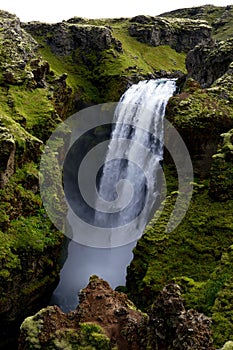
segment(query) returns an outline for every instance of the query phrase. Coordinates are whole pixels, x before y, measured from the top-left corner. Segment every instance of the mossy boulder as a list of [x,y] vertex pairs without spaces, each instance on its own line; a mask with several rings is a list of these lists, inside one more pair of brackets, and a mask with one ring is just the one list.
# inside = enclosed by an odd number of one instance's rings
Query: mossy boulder
[[111,350],[110,340],[106,335],[103,329],[99,325],[92,323],[80,323],[79,325],[75,325],[71,317],[69,319],[58,307],[54,306],[55,307],[48,307],[40,311],[35,315],[27,318],[21,325],[21,333],[19,341],[19,350],[39,349],[62,349],[67,350],[78,349],[83,350],[87,349],[94,350]]
[[229,341],[225,343],[223,348],[221,349],[224,350],[232,350],[233,348],[233,342],[231,341]]
[[21,326],[19,342],[19,350],[35,348],[36,349],[97,349],[105,350],[109,349],[129,350],[170,348],[174,349],[195,350],[213,350],[210,326],[211,322],[209,318],[193,310],[185,310],[179,286],[174,283],[167,284],[163,289],[148,311],[148,315],[136,309],[134,305],[124,294],[112,290],[107,283],[96,276],[91,276],[89,284],[80,294],[80,304],[75,311],[65,314],[56,306],[51,306],[41,310],[35,315],[25,319]]
[[148,311],[150,319],[148,328],[149,332],[148,337],[151,338],[149,342],[153,349],[202,350],[214,350],[211,329],[211,320],[203,314],[201,314],[191,309],[187,310],[185,309],[184,302],[181,295],[181,290],[178,284],[172,283],[168,283],[162,290],[153,304]]
[[3,188],[6,184],[11,175],[14,173],[15,165],[15,142],[12,135],[10,134],[8,129],[3,127],[0,127],[0,188]]

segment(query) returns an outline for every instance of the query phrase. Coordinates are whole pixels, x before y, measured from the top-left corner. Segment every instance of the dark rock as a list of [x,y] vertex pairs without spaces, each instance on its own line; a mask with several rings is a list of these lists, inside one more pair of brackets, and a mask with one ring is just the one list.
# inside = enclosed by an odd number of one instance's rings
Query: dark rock
[[233,33],[232,25],[233,13],[233,5],[223,6],[204,5],[206,6],[179,9],[177,10],[161,14],[160,16],[167,17],[174,17],[194,19],[201,20],[206,20],[211,27],[213,28],[212,33],[213,37],[219,40],[224,40],[231,37]]
[[149,312],[150,321],[149,322],[149,326],[151,337],[151,341],[153,349],[201,350],[214,350],[211,332],[211,322],[208,317],[193,310],[188,310],[186,311],[184,306],[180,288],[177,284],[171,283],[166,286],[159,295],[157,299]]
[[129,22],[135,22],[141,24],[148,24],[152,22],[154,18],[149,16],[141,15],[137,15],[139,16],[136,16],[130,19]]
[[233,180],[233,128],[230,131],[221,135],[222,137],[221,143],[220,143],[217,154],[214,155],[210,175],[209,195],[216,201],[224,201],[233,199],[233,190],[232,186]]
[[211,41],[211,28],[206,21],[201,21],[195,20],[176,18],[165,18],[155,17],[137,16],[130,21],[135,22],[129,28],[129,34],[134,37],[135,37],[140,41],[149,44],[153,46],[166,45],[170,46],[178,52],[187,52],[201,42],[207,42]]
[[169,100],[167,107],[166,116],[169,121],[176,127],[185,142],[191,157],[195,174],[204,178],[208,177],[212,163],[212,156],[216,153],[218,144],[220,139],[220,134],[226,132],[233,127],[233,120],[231,116],[232,110],[232,105],[228,96],[232,96],[231,86],[231,79],[229,76],[229,91],[226,87],[226,83],[220,81],[218,86],[203,90],[199,83],[189,78],[184,85],[182,81],[183,90]]
[[0,61],[0,67],[3,72],[4,84],[21,84],[29,77],[31,73],[30,69],[26,68],[26,64],[34,57],[38,47],[38,45],[34,39],[20,26],[20,20],[14,15],[12,15],[4,11],[0,11],[0,22],[1,30],[0,35],[2,46],[1,56]]
[[46,42],[50,47],[53,53],[59,56],[66,56],[74,53],[77,49],[82,51],[84,55],[93,51],[98,52],[109,49],[113,46],[119,51],[121,52],[122,50],[120,43],[113,37],[110,29],[105,26],[99,26],[84,24],[80,23],[80,21],[76,22],[76,20],[69,20],[71,21],[54,24],[47,24],[38,22],[34,22],[23,24],[23,26],[27,31],[33,35],[42,35],[46,38]]
[[186,60],[186,64],[188,72],[188,77],[191,77],[196,80],[204,87],[210,87],[214,82],[216,80],[226,73],[228,69],[230,64],[233,60],[233,39],[230,39],[226,41],[217,42],[213,44],[209,45],[201,44],[197,46],[192,50],[188,54]]

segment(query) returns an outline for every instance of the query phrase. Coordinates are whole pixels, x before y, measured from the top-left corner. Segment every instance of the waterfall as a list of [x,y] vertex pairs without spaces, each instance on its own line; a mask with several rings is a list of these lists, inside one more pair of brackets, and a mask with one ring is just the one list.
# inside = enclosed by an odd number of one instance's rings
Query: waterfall
[[[163,79],[143,81],[130,87],[122,96],[116,108],[113,122],[114,126],[103,166],[100,171],[98,185],[98,197],[95,202],[96,206],[92,226],[106,228],[109,235],[109,248],[97,248],[85,246],[73,241],[69,243],[68,257],[61,271],[61,280],[53,295],[52,302],[58,304],[65,312],[74,309],[78,302],[77,297],[78,291],[87,285],[90,274],[96,274],[107,280],[113,288],[125,284],[126,269],[132,259],[132,249],[136,244],[136,240],[141,236],[150,214],[159,196],[158,174],[163,157],[163,120],[168,99],[173,95],[176,89],[175,80]],[[120,232],[125,230],[126,235],[130,236],[133,232],[133,236],[117,245],[111,245],[113,233],[117,226]],[[131,223],[130,230],[127,224]]]
[[[176,88],[175,80],[161,79],[156,80],[142,81],[137,84],[133,85],[124,93],[119,102],[115,111],[114,119],[115,127],[112,133],[99,185],[98,198],[96,202],[95,224],[102,227],[114,228],[117,226],[123,226],[135,219],[133,230],[138,230],[138,237],[140,236],[147,222],[149,214],[153,205],[158,199],[160,190],[158,180],[158,171],[163,158],[163,119],[168,99],[173,95]],[[106,201],[108,206],[107,214],[101,210],[101,204],[102,200]],[[130,142],[125,142],[126,138]]]

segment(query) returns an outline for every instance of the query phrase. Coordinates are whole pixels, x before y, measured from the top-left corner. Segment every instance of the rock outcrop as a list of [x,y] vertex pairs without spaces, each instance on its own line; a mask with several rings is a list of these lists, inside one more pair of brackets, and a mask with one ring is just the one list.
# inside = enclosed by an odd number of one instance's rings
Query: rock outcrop
[[188,19],[176,18],[166,18],[158,17],[140,16],[136,16],[129,21],[133,23],[129,28],[129,34],[134,37],[135,37],[140,41],[148,44],[154,46],[165,45],[169,45],[178,52],[187,52],[193,48],[198,44],[202,42],[205,43],[211,41],[211,28],[206,21],[192,20]]
[[213,27],[212,33],[213,37],[219,40],[224,40],[231,37],[233,32],[232,26],[233,18],[233,6],[229,5],[221,7],[210,5],[206,5],[204,6],[196,7],[180,9],[169,12],[164,13],[160,16],[167,17],[173,17],[193,19],[200,20],[204,20],[208,21],[208,24]]
[[55,230],[44,211],[39,193],[39,179],[38,169],[43,143],[47,139],[58,122],[64,118],[71,106],[71,89],[67,86],[66,75],[57,76],[51,69],[48,62],[42,59],[38,52],[39,46],[35,39],[22,28],[20,21],[16,16],[0,10],[0,22],[1,26],[0,37],[0,71],[0,214],[0,324],[1,332],[0,347],[6,348],[14,340],[22,319],[48,303],[51,294],[58,281],[60,267],[59,258],[62,242],[62,235]]
[[38,35],[38,33],[46,39],[46,42],[54,54],[60,56],[75,55],[76,50],[80,50],[85,61],[85,55],[89,54],[94,51],[96,53],[113,48],[122,53],[121,43],[114,38],[110,29],[106,26],[101,26],[82,24],[79,20],[76,24],[74,20],[72,21],[65,21],[55,24],[49,24],[37,22],[31,22],[23,24],[24,28],[33,35]]
[[180,287],[174,283],[170,283],[161,291],[156,301],[149,312],[150,321],[149,322],[149,326],[151,337],[150,346],[151,344],[153,349],[194,350],[214,350],[211,331],[210,329],[211,320],[203,314],[201,314],[193,310],[185,310]]
[[233,127],[232,110],[232,105],[231,100],[227,97],[231,90],[227,93],[226,85],[219,82],[218,88],[202,89],[200,85],[195,80],[188,79],[181,93],[174,96],[170,99],[167,108],[166,116],[178,130],[184,140],[192,159],[195,174],[202,177],[208,177],[212,162],[212,156],[216,153],[218,144],[220,139],[220,134],[226,132]]
[[34,316],[26,319],[21,326],[21,333],[19,341],[19,350],[28,350],[34,347],[38,349],[54,349],[64,344],[71,349],[81,349],[80,345],[90,347],[94,349],[113,349],[126,350],[161,349],[208,350],[213,350],[210,326],[210,321],[207,317],[192,310],[186,311],[181,296],[179,286],[173,283],[166,286],[160,294],[149,312],[149,316],[136,309],[126,295],[112,290],[106,282],[96,276],[92,276],[89,284],[80,294],[80,304],[76,310],[66,315],[56,306],[45,308]]
[[0,188],[3,188],[6,184],[11,176],[13,175],[15,168],[15,152],[16,148],[14,139],[12,135],[10,134],[8,129],[4,127],[0,127],[0,146],[1,144],[0,153]]
[[[26,32],[21,28],[20,24],[20,20],[15,16],[4,11],[0,11],[0,19],[1,31],[0,35],[2,47],[1,48],[0,67],[1,71],[0,82],[2,84],[8,84],[6,83],[15,84],[19,84],[24,83],[25,79],[32,78],[32,73],[28,66],[31,60],[35,57],[35,53],[38,47],[38,45],[34,39]],[[12,38],[14,38],[14,49],[12,49]]]
[[228,39],[230,40],[217,42],[213,44],[209,45],[201,44],[197,46],[187,54],[186,63],[187,68],[188,72],[188,77],[191,77],[200,83],[204,87],[210,87],[215,81],[226,73],[228,69],[230,64],[233,60],[233,39]]
[[55,306],[42,310],[34,316],[24,321],[21,327],[21,333],[19,343],[19,350],[27,350],[36,345],[38,349],[54,349],[55,344],[65,343],[71,349],[76,349],[80,346],[87,347],[94,349],[122,349],[120,350],[132,349],[136,350],[141,348],[140,344],[146,333],[140,333],[140,329],[147,319],[146,315],[136,309],[125,294],[113,291],[110,287],[109,284],[96,276],[92,276],[87,287],[80,292],[80,303],[76,310],[66,315],[59,308]]

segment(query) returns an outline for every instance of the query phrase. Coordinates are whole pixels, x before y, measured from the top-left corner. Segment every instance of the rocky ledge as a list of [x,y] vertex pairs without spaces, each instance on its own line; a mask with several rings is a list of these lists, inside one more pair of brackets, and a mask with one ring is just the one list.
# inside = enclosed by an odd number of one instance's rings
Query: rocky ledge
[[206,21],[200,20],[194,20],[178,18],[166,18],[158,17],[140,16],[136,16],[129,21],[133,23],[129,28],[129,34],[134,37],[135,37],[140,41],[149,44],[153,46],[165,45],[169,45],[178,52],[187,52],[201,42],[207,42],[211,41],[211,28]]
[[80,303],[76,310],[67,314],[63,313],[57,306],[51,306],[43,309],[35,315],[26,319],[21,326],[21,333],[19,341],[19,350],[25,350],[34,348],[39,349],[106,349],[134,350],[145,349],[166,349],[203,350],[213,350],[210,326],[210,320],[204,315],[192,310],[185,311],[179,286],[173,283],[169,284],[160,292],[156,301],[147,314],[143,313],[135,307],[125,294],[112,290],[108,283],[96,276],[91,276],[88,286],[80,292]]
[[48,44],[53,53],[59,56],[64,56],[74,54],[77,49],[81,50],[83,54],[83,58],[85,61],[85,55],[93,51],[100,52],[114,47],[118,52],[122,52],[121,43],[112,36],[112,33],[110,28],[104,25],[100,26],[84,24],[79,22],[75,24],[75,21],[64,21],[60,23],[52,24],[33,22],[22,24],[22,25],[28,32],[35,36],[42,35],[46,40],[47,46]]

